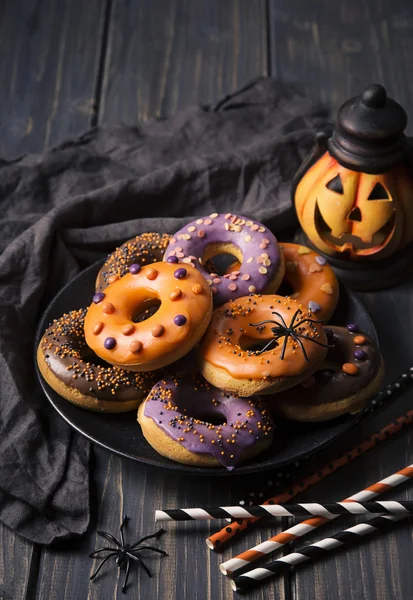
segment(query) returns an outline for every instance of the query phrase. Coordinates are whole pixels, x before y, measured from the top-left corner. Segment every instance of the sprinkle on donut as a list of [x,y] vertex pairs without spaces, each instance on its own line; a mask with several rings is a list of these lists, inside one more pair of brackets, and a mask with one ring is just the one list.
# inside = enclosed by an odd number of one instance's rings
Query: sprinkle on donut
[[[264,225],[251,219],[229,213],[224,214],[213,213],[208,217],[199,218],[187,225],[175,234],[165,252],[165,261],[191,264],[199,270],[208,281],[214,297],[214,305],[218,306],[232,299],[251,293],[251,289],[259,293],[276,291],[283,277],[284,266],[276,238]],[[239,268],[221,276],[207,271],[205,266],[211,258],[220,254],[233,254],[239,264]]]

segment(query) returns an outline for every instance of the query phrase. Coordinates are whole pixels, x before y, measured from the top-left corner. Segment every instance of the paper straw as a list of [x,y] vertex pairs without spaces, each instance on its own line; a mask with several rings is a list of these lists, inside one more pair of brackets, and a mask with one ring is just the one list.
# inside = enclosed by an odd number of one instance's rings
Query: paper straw
[[[221,564],[220,569],[224,575],[232,575],[240,569],[250,565],[254,561],[270,553],[295,540],[304,536],[311,531],[336,518],[339,515],[332,515],[329,517],[315,517],[304,521],[276,535],[268,540],[241,554]],[[342,501],[344,503],[363,502],[392,489],[413,477],[413,463],[398,472],[364,489]]]
[[323,557],[333,550],[343,548],[355,543],[365,536],[389,529],[396,522],[401,520],[408,515],[402,516],[384,516],[376,517],[366,523],[358,524],[337,534],[307,546],[299,552],[294,552],[286,556],[280,558],[262,567],[254,569],[235,578],[231,582],[231,586],[234,591],[250,588],[259,582],[267,578],[290,571],[291,567],[313,560]]
[[387,514],[395,516],[404,516],[413,513],[413,501],[377,501],[373,502],[363,502],[310,503],[267,505],[252,506],[247,509],[239,506],[223,507],[155,510],[155,522],[223,519],[228,517],[235,518],[267,517],[278,518],[311,516],[324,517],[328,519],[345,514],[367,515],[376,514]]
[[[388,438],[396,434],[402,429],[413,422],[413,410],[409,412],[359,443],[355,444],[351,449],[340,455],[335,459],[324,464],[317,472],[313,473],[289,486],[289,491],[277,495],[267,500],[264,504],[270,503],[279,504],[289,501],[297,495],[336,471],[362,454]],[[254,523],[258,518],[242,520],[229,524],[205,540],[207,545],[211,550],[217,550],[235,535]],[[378,406],[387,398],[392,398],[412,382],[413,374],[413,366],[407,371],[400,375],[396,380],[381,391],[369,402],[369,406]]]

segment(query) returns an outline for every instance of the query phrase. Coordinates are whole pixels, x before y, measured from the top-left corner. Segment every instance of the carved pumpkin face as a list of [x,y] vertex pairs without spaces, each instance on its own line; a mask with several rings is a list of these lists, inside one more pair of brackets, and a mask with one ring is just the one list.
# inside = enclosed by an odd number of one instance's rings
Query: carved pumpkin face
[[301,225],[311,242],[324,253],[331,255],[345,253],[352,258],[383,258],[403,247],[413,239],[413,182],[404,165],[399,165],[384,174],[374,175],[350,170],[340,165],[327,151],[304,175],[297,185],[295,196],[296,211]]

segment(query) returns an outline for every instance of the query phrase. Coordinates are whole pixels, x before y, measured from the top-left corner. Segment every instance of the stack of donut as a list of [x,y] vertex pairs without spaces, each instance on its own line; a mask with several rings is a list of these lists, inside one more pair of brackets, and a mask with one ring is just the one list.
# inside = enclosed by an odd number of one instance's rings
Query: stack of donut
[[71,311],[49,325],[39,345],[37,357],[41,373],[50,386],[69,401],[87,409],[112,413],[138,410],[138,420],[145,438],[157,452],[177,462],[209,467],[222,465],[229,469],[269,448],[273,442],[274,423],[281,419],[300,421],[322,421],[360,410],[380,386],[383,370],[381,357],[376,344],[353,323],[345,327],[325,326],[337,306],[339,287],[335,275],[325,259],[306,247],[290,243],[279,244],[273,234],[261,223],[243,216],[214,213],[189,223],[174,235],[146,233],[126,242],[110,255],[99,272],[89,308]]

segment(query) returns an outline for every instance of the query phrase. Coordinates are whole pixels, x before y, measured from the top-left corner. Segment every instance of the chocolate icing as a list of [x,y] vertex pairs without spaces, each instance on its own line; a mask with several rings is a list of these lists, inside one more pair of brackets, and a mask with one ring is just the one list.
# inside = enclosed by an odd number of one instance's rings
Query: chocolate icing
[[96,291],[103,291],[109,284],[109,278],[113,276],[123,277],[128,272],[131,265],[137,263],[142,266],[161,261],[171,236],[167,234],[149,233],[144,233],[133,238],[127,241],[108,256],[108,258],[98,273],[96,284]]
[[[214,213],[208,217],[204,217],[189,223],[175,234],[171,240],[165,252],[165,258],[177,257],[180,262],[187,262],[192,264],[200,271],[210,284],[215,306],[219,306],[233,299],[253,293],[263,293],[268,287],[277,274],[282,264],[282,256],[275,236],[261,223],[243,216]],[[222,276],[214,276],[201,265],[199,259],[203,260],[209,245],[234,245],[240,252],[243,259],[238,271],[234,271]],[[229,252],[228,247],[221,252]]]
[[[365,334],[360,332],[355,324],[350,325],[351,332],[347,327],[330,326],[325,329],[329,345],[333,346],[328,349],[327,355],[321,369],[315,372],[310,378],[299,385],[266,399],[275,410],[280,403],[287,404],[296,403],[297,407],[301,404],[315,405],[330,404],[353,396],[368,385],[377,375],[381,366],[381,354],[375,343]],[[349,375],[343,372],[341,367],[345,364],[355,365],[358,369],[357,375]],[[365,340],[364,344],[356,344],[354,340],[362,336]],[[357,356],[362,357],[361,361]]]
[[84,336],[84,321],[87,309],[79,309],[67,313],[49,325],[41,341],[41,348],[47,364],[56,377],[69,387],[75,388],[85,395],[95,399],[120,401],[133,399],[148,392],[156,379],[156,373],[134,373],[107,364],[103,366],[89,361],[100,361],[86,344]]
[[[149,394],[144,406],[144,415],[150,418],[170,437],[192,452],[211,455],[229,470],[233,469],[240,461],[243,452],[258,442],[272,437],[273,423],[266,406],[258,396],[253,399],[241,398],[218,389],[212,386],[198,374],[171,376],[157,382]],[[220,418],[224,424],[214,425]]]

